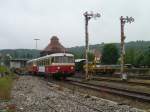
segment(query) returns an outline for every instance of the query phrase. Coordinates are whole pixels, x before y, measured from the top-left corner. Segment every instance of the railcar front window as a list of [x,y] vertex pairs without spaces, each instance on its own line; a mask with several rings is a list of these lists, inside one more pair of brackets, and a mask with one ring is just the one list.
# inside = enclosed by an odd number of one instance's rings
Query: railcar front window
[[59,63],[63,63],[63,57],[58,57]]
[[73,57],[69,57],[65,56],[64,58],[63,56],[63,63],[73,63],[74,61]]
[[59,57],[55,57],[55,58],[54,62],[57,63],[59,63]]
[[57,56],[56,58],[55,56],[54,63],[73,63],[74,62],[74,58],[73,57],[63,56]]
[[54,57],[51,58],[51,63],[55,62],[54,61]]
[[61,56],[57,56],[57,58],[56,56],[54,62],[57,63],[63,63],[63,60]]
[[68,63],[73,63],[74,62],[74,58],[72,57],[68,57]]
[[63,63],[67,63],[68,61],[68,57],[64,56],[63,59]]

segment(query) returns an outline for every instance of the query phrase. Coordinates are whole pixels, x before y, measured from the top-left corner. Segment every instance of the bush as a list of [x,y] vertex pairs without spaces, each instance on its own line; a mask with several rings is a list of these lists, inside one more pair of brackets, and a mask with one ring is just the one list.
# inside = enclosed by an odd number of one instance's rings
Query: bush
[[12,81],[13,81],[11,76],[5,76],[7,77],[0,78],[0,99],[10,99],[11,88],[12,86]]
[[6,67],[2,66],[0,66],[0,73],[4,73],[9,71],[8,70]]
[[10,72],[9,69],[5,68],[7,67],[1,66],[0,67],[0,73],[2,76],[0,79],[0,99],[10,99],[11,88],[12,86],[13,79],[17,78],[16,77],[16,75]]

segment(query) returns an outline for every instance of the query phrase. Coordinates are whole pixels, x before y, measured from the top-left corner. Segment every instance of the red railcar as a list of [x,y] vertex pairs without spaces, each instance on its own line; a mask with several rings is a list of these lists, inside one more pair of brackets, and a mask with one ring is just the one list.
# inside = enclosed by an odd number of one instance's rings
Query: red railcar
[[44,73],[45,75],[50,76],[50,75],[53,76],[57,76],[55,77],[60,76],[65,77],[73,75],[75,72],[75,66],[74,59],[74,55],[73,55],[69,53],[53,53],[55,54],[48,55],[35,59],[28,61],[27,64],[28,72],[34,74]]

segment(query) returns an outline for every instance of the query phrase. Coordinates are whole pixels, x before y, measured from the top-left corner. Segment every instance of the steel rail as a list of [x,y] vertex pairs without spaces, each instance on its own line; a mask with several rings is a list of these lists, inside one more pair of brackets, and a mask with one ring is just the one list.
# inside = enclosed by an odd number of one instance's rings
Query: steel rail
[[[150,86],[150,83],[143,82],[135,81],[129,81],[131,80],[127,81],[129,80],[125,81],[121,80],[122,79],[119,80],[115,79],[111,79],[111,77],[102,77],[98,76],[94,76],[93,75],[92,80],[101,81],[108,81],[116,83],[129,84],[139,85],[146,86]],[[79,76],[73,76],[76,78],[83,78],[85,77]],[[118,79],[119,79],[119,78],[118,77]]]
[[136,81],[138,82],[134,81],[130,81],[126,80],[128,81],[117,80],[109,78],[105,78],[101,77],[103,78],[99,77],[93,77],[93,80],[100,81],[107,81],[119,83],[132,84],[146,86],[150,86],[150,83],[140,82]]
[[98,91],[103,91],[113,94],[122,95],[120,96],[125,96],[138,99],[143,101],[150,102],[150,94],[146,93],[138,92],[125,89],[118,88],[106,86],[104,85],[99,85],[91,84],[87,82],[83,82],[75,80],[67,79],[68,83],[79,86],[87,88]]
[[[79,101],[73,98],[63,94],[49,87],[49,90],[50,89],[54,91],[56,91],[57,94],[59,94],[65,98],[69,99],[68,98],[72,100],[70,101],[76,102],[81,105],[86,107],[95,111],[102,112],[103,112],[103,111],[99,109],[86,104]],[[48,83],[49,86],[50,86],[52,85]],[[53,83],[53,82],[52,81],[52,83]]]
[[[52,87],[51,84],[52,83],[56,84],[55,83],[55,81],[53,80],[47,80],[43,78],[43,79],[41,80],[48,81],[47,84],[49,89],[54,91],[61,96],[63,96],[65,98],[70,99],[74,102],[76,102],[81,105],[86,107],[95,111],[102,112],[104,112],[102,110],[95,107],[93,107],[87,104],[81,102],[73,98],[63,94],[59,92],[54,89],[50,88]],[[56,112],[58,112],[53,106],[47,105],[51,108]]]

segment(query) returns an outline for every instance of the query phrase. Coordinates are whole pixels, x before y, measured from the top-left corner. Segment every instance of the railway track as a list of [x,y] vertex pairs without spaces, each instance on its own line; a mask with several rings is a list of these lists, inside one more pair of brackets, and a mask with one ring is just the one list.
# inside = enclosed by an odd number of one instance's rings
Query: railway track
[[[54,91],[65,99],[67,99],[65,100],[69,99],[73,102],[75,102],[82,106],[88,107],[87,108],[92,110],[96,112],[104,112],[102,110],[96,107],[94,107],[90,105],[83,102],[79,101],[73,97],[68,96],[60,92],[56,91],[57,90],[50,88],[54,86],[52,85],[56,83],[56,82],[57,81],[52,79],[48,80],[44,78],[42,78],[42,80],[47,81],[48,81],[47,84],[48,85],[50,90]],[[47,105],[55,112],[60,112],[55,106]],[[49,100],[54,103],[54,101],[50,99]],[[41,80],[41,77],[40,78]]]
[[150,86],[150,81],[148,82],[147,80],[143,80],[131,79],[130,81],[130,79],[126,81],[122,81],[122,80],[118,78],[114,78],[100,77],[93,77],[93,80],[102,81],[107,81],[121,83],[130,84],[139,85],[146,86]]
[[74,85],[79,86],[90,89],[98,91],[103,91],[108,93],[115,94],[122,96],[124,96],[136,99],[147,102],[150,102],[150,93],[148,94],[149,93],[145,93],[134,91],[129,90],[125,89],[112,87],[108,86],[92,84],[87,82],[83,82],[79,80],[74,79],[72,78],[73,79],[68,78],[67,80],[69,84],[73,84]]
[[[97,76],[93,76],[92,79],[98,81],[107,81],[117,83],[122,83],[126,84],[139,85],[146,86],[150,86],[150,80],[138,79],[130,79],[126,81],[121,80],[121,78],[111,77],[106,77],[102,76],[104,77],[99,76],[95,75]],[[85,77],[78,75],[80,76],[74,76],[75,78],[79,78],[83,79]]]
[[[56,92],[58,93],[56,94],[59,94],[65,98],[69,98],[71,101],[76,102],[81,105],[93,110],[98,112],[102,112],[102,110],[95,107],[89,105],[77,100],[77,99],[71,97],[63,94],[61,93]],[[48,83],[48,84],[51,88],[51,83],[49,82]],[[59,112],[56,110],[55,108],[55,112]],[[54,89],[51,90],[56,91]],[[50,87],[49,89],[51,89]],[[51,108],[53,108],[52,106]],[[52,82],[53,82],[53,81],[52,80]]]

